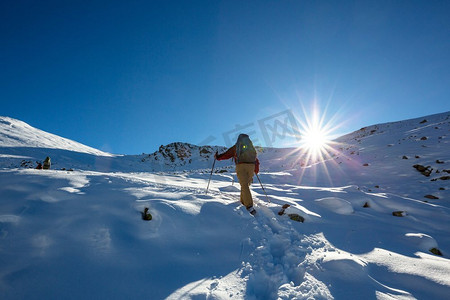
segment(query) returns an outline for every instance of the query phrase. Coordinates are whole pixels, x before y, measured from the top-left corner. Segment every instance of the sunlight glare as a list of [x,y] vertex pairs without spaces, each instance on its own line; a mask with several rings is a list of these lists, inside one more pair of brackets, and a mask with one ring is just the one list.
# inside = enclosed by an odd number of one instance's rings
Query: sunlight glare
[[323,125],[323,116],[319,118],[320,112],[316,109],[314,109],[309,118],[306,119],[306,122],[302,122],[301,137],[301,147],[306,153],[310,159],[315,160],[319,158],[323,158],[324,154],[326,154],[328,149],[331,142],[330,131],[329,125]]
[[346,124],[347,120],[342,120],[342,117],[337,112],[328,117],[328,103],[322,111],[319,107],[318,101],[314,100],[310,102],[311,107],[306,110],[302,102],[300,102],[301,109],[296,116],[299,126],[296,132],[297,138],[297,142],[296,146],[289,155],[293,155],[295,159],[293,166],[299,166],[299,173],[298,182],[302,181],[305,173],[309,174],[308,180],[314,180],[315,176],[325,176],[332,184],[333,178],[328,168],[333,168],[335,174],[341,170],[340,166],[342,158],[350,161],[353,159],[341,151],[345,148],[345,144],[335,139],[342,135],[337,132],[342,126]]
[[317,126],[318,127],[307,128],[302,135],[303,145],[315,156],[324,149],[327,144],[329,143],[329,139],[327,138],[326,133],[323,129]]

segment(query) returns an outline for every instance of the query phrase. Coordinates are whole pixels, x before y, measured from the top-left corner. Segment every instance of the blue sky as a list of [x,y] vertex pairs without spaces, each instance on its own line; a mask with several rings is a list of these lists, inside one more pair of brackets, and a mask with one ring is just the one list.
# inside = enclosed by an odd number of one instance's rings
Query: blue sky
[[[88,1],[1,1],[0,6],[0,114],[22,120],[37,128],[113,153],[134,154],[154,152],[160,145],[176,141],[225,145],[239,131],[251,132],[260,145],[282,146],[296,142],[285,138],[293,127],[292,116],[301,124],[315,106],[335,130],[333,134],[344,134],[372,124],[406,119],[450,110],[450,1],[103,1]],[[277,135],[273,134],[277,128],[285,130]]]

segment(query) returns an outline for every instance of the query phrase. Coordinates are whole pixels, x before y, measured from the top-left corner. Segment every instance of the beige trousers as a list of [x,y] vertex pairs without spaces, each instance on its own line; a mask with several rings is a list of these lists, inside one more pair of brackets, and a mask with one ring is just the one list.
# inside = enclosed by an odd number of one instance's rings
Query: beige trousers
[[241,186],[240,201],[246,208],[253,206],[253,202],[252,197],[249,186],[252,182],[254,173],[255,165],[253,164],[247,164],[243,163],[241,164],[237,164],[236,167],[236,171],[239,182]]

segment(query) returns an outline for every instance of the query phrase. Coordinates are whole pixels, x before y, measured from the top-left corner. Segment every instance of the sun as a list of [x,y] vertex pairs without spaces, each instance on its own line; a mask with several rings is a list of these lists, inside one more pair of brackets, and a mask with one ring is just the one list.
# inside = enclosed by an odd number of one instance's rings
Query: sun
[[308,114],[303,110],[305,118],[301,123],[300,136],[300,141],[302,152],[307,155],[308,158],[313,160],[320,159],[324,158],[328,153],[332,139],[331,134],[334,129],[330,122],[325,122],[325,115],[320,113],[320,110],[316,107]]
[[337,139],[340,136],[338,130],[346,124],[347,120],[343,120],[338,112],[331,114],[328,113],[328,103],[323,111],[321,110],[317,100],[309,102],[310,108],[306,110],[304,105],[301,101],[294,116],[296,122],[296,126],[294,130],[295,142],[292,144],[291,151],[286,155],[293,158],[292,167],[298,166],[301,171],[300,181],[304,172],[312,167],[314,167],[310,170],[323,167],[325,173],[321,174],[328,174],[328,166],[339,167],[339,163],[335,163],[341,155],[344,144]]
[[327,131],[318,124],[311,124],[303,128],[301,135],[301,147],[310,159],[315,160],[324,156],[327,152],[327,150],[331,141],[328,135]]
[[319,176],[325,176],[331,184],[335,180],[329,171],[330,167],[338,172],[342,171],[340,167],[341,161],[338,161],[339,158],[346,157],[341,151],[346,145],[337,138],[341,135],[338,131],[348,122],[348,118],[344,119],[340,116],[338,111],[330,115],[328,112],[328,103],[322,111],[317,101],[310,101],[310,109],[306,109],[301,101],[300,106],[295,117],[298,125],[295,132],[296,140],[295,146],[287,156],[294,158],[292,166],[298,166],[298,182],[302,181],[305,174],[308,174],[308,182],[315,179],[319,179]]
[[306,128],[302,134],[301,137],[303,146],[310,152],[313,154],[318,154],[323,151],[330,142],[330,141],[325,130],[317,126],[313,126],[312,128]]

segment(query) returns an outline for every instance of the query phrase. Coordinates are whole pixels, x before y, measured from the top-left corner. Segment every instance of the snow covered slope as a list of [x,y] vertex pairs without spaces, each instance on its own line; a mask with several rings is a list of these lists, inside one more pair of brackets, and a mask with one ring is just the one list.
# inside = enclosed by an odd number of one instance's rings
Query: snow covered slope
[[111,154],[95,149],[73,141],[35,128],[21,121],[12,118],[0,116],[0,147],[22,147],[39,148],[60,149],[77,152],[103,156],[112,156]]
[[[418,119],[372,126],[339,138],[324,162],[308,161],[300,149],[263,149],[259,155],[262,166],[260,176],[271,203],[256,179],[252,187],[257,214],[254,218],[239,204],[239,188],[230,162],[217,162],[209,193],[205,194],[214,149],[179,143],[164,146],[153,154],[108,157],[54,148],[54,161],[57,167],[51,170],[38,170],[13,164],[11,150],[18,157],[33,156],[32,147],[0,147],[0,299],[137,299],[446,299],[450,293],[450,181],[449,112]],[[141,220],[141,213],[146,206],[154,218],[150,221]],[[297,214],[305,218],[303,223],[292,220],[289,214]],[[277,213],[284,204],[290,205],[282,216]],[[62,171],[60,167],[77,166],[74,171]],[[43,154],[50,149],[37,148]]]
[[[47,156],[51,157],[54,169],[75,169],[105,171],[176,171],[206,169],[211,167],[215,151],[222,152],[227,148],[218,146],[198,146],[185,143],[174,143],[161,147],[156,151],[150,154],[134,155],[115,155],[92,148],[71,140],[54,135],[35,128],[21,121],[6,117],[0,117],[0,167],[12,168],[17,167],[33,168]],[[224,168],[231,168],[232,162],[224,163]]]

